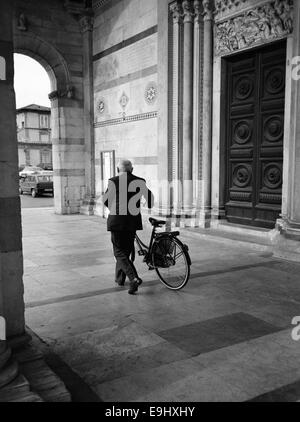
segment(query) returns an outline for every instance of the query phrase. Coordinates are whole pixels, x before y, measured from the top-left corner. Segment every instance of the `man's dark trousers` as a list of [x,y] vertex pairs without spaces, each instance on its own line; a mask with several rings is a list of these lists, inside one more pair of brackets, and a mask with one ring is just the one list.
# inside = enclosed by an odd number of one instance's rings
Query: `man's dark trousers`
[[134,265],[132,260],[130,258],[133,252],[134,248],[135,231],[111,231],[111,239],[113,246],[114,255],[116,259],[116,264],[115,279],[116,283],[121,285],[125,283],[126,276],[128,277],[130,282],[138,277],[137,272]]

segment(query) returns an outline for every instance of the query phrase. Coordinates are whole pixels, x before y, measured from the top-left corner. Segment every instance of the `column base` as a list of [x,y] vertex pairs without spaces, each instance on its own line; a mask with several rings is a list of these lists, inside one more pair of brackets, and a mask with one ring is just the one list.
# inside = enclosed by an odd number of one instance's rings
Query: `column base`
[[287,238],[292,240],[299,241],[300,239],[300,223],[289,221],[285,219],[279,219],[276,224],[276,228],[281,234]]
[[11,359],[11,351],[7,346],[7,342],[5,341],[0,341],[0,389],[4,387],[10,383],[17,377],[18,373],[18,366],[16,362]]
[[11,337],[8,337],[7,340],[8,347],[12,349],[13,351],[27,346],[30,342],[32,338],[26,331],[23,334]]
[[108,211],[106,207],[104,205],[101,197],[98,197],[100,198],[94,200],[93,211],[93,215],[103,218],[107,218],[108,216]]
[[95,208],[96,202],[95,198],[91,197],[86,197],[82,202],[80,209],[80,214],[85,215],[91,216],[95,214],[94,210]]
[[199,206],[194,205],[192,206],[185,206],[183,207],[177,206],[172,209],[168,208],[156,208],[152,210],[152,214],[154,218],[162,218],[167,220],[168,225],[172,228],[211,228],[211,209],[199,209]]
[[297,262],[300,262],[300,224],[290,222],[284,219],[282,219],[277,221],[276,226],[272,240],[273,246],[274,256],[280,258]]
[[198,212],[199,217],[198,218],[198,223],[197,227],[204,228],[202,229],[207,229],[211,227],[211,225],[212,213],[210,208],[201,208]]
[[[71,396],[64,383],[53,371],[47,364],[41,349],[35,347],[32,342],[22,346],[12,352],[8,346],[9,341],[0,341],[0,403],[5,402],[71,402]],[[32,338],[28,333],[27,338]]]

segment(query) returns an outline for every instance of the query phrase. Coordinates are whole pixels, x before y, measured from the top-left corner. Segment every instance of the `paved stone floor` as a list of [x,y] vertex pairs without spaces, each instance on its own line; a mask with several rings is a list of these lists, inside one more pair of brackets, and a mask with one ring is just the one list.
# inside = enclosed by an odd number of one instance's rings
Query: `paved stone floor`
[[39,196],[35,198],[32,198],[32,196],[28,194],[22,194],[24,195],[20,195],[21,203],[21,207],[24,208],[47,208],[54,207],[54,199],[52,196],[48,195]]
[[291,340],[292,318],[300,314],[300,265],[274,259],[268,252],[240,243],[187,234],[181,237],[189,244],[193,263],[191,280],[182,292],[172,292],[161,285],[153,272],[148,272],[139,259],[138,267],[145,282],[137,296],[129,296],[126,290],[114,286],[113,272],[114,262],[112,256],[109,235],[106,231],[104,221],[96,217],[54,215],[52,209],[23,209],[23,234],[24,238],[26,323],[76,375],[103,401],[167,401],[293,401],[300,400],[300,342]]

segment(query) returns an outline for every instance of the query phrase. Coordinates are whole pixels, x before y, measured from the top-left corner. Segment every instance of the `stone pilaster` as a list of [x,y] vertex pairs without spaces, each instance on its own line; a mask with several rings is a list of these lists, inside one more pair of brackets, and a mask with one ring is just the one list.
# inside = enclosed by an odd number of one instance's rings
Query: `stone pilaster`
[[181,155],[180,146],[182,135],[182,125],[181,118],[182,108],[180,90],[181,92],[181,80],[182,76],[181,71],[182,55],[182,51],[181,47],[182,43],[182,8],[180,2],[178,1],[171,5],[170,10],[172,15],[173,31],[172,59],[173,63],[172,73],[173,77],[172,84],[173,89],[172,92],[173,99],[172,104],[172,171],[173,193],[173,212],[176,216],[180,214],[182,206],[182,191],[181,186],[180,165]]
[[291,42],[291,53],[287,52],[289,57],[287,71],[290,76],[290,81],[287,85],[287,100],[285,128],[284,163],[283,186],[283,196],[282,217],[277,223],[277,228],[279,232],[275,238],[276,247],[274,255],[295,260],[300,262],[300,162],[300,123],[299,119],[300,109],[300,74],[299,70],[300,44],[300,6],[299,2],[294,2],[294,27],[293,36]]
[[0,301],[3,305],[2,312],[7,324],[7,333],[8,337],[22,335],[25,329],[24,316],[23,283],[22,279],[23,273],[23,268],[21,218],[20,202],[18,188],[18,153],[16,127],[16,117],[15,112],[16,108],[13,84],[14,73],[13,58],[12,17],[12,1],[5,0],[0,2],[0,54],[3,72],[0,82],[0,171],[0,236],[1,282]]
[[183,14],[184,40],[183,47],[183,149],[182,154],[183,166],[183,207],[185,211],[185,215],[191,211],[193,203],[193,120],[193,53],[194,31],[194,16],[193,1],[189,0],[185,0],[182,2]]
[[203,41],[202,37],[203,31],[202,5],[200,0],[195,0],[194,3],[195,16],[194,25],[194,85],[193,92],[194,90],[193,107],[194,112],[193,121],[193,206],[196,211],[199,209],[201,192],[200,177],[202,164],[200,161],[202,146],[202,99],[203,55]]
[[170,113],[169,104],[169,53],[168,55],[170,29],[169,24],[169,6],[168,1],[158,1],[157,7],[158,9],[158,89],[159,93],[158,112],[158,155],[159,159],[158,164],[158,177],[159,193],[158,198],[155,198],[155,208],[152,213],[165,218],[170,215],[170,193],[168,183],[171,178],[171,160],[170,155],[171,150],[169,118]]
[[81,94],[74,90],[73,86],[67,86],[65,90],[52,92],[49,96],[51,103],[51,109],[53,153],[55,213],[60,214],[74,214],[79,213],[81,204],[85,195],[85,169],[84,154],[85,150],[84,139],[84,123],[83,108]]
[[203,38],[203,121],[202,137],[203,141],[202,154],[202,182],[201,209],[200,222],[201,226],[206,227],[210,225],[211,209],[211,193],[212,157],[212,94],[213,72],[213,14],[211,2],[210,0],[203,0],[204,33]]
[[84,125],[85,147],[85,172],[86,188],[85,197],[80,210],[82,214],[91,215],[94,213],[95,197],[95,151],[94,126],[94,101],[93,78],[93,27],[94,19],[92,15],[87,15],[80,18],[80,23],[83,39],[83,71],[84,75],[83,79],[84,95]]

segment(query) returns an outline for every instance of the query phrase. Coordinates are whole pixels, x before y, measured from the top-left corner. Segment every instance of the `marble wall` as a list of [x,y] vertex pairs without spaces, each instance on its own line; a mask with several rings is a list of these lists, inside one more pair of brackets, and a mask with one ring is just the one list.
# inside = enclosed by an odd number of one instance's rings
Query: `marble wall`
[[[121,158],[129,158],[133,161],[136,174],[149,180],[153,181],[157,179],[157,166],[158,162],[157,143],[157,110],[158,106],[157,57],[157,0],[122,0],[107,3],[105,7],[97,9],[94,24],[94,53],[93,57],[94,67],[95,146],[96,180],[96,195],[99,199],[103,189],[101,164],[101,151],[115,151],[116,161]],[[156,186],[153,182],[153,189],[156,190]]]

